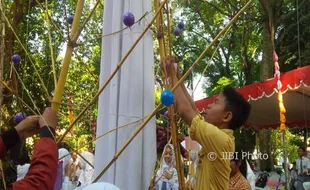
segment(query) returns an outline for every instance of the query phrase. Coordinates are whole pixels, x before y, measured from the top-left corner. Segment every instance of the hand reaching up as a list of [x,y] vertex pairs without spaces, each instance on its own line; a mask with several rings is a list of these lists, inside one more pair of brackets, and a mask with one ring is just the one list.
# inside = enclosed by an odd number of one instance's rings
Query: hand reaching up
[[176,57],[170,56],[163,59],[161,66],[162,70],[167,73],[168,76],[166,77],[170,77],[172,73],[173,70],[173,73],[177,73],[178,72],[177,59]]
[[46,126],[47,126],[51,127],[55,129],[57,127],[58,123],[57,113],[52,109],[50,108],[46,108],[43,114],[42,115],[39,120],[39,124],[40,128]]
[[39,133],[39,128],[40,130],[39,123],[39,116],[29,116],[20,122],[15,128],[20,138],[20,140],[25,140],[27,138]]

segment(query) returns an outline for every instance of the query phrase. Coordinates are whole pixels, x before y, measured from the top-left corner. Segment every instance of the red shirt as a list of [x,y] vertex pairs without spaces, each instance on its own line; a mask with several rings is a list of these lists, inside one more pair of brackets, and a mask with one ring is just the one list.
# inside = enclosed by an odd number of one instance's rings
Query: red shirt
[[[34,152],[30,167],[26,175],[23,179],[13,183],[13,190],[52,190],[55,182],[57,173],[58,157],[58,147],[56,143],[53,139],[49,138],[42,138],[35,144]],[[0,137],[0,158],[2,158],[6,152],[6,148],[3,141],[2,137]]]

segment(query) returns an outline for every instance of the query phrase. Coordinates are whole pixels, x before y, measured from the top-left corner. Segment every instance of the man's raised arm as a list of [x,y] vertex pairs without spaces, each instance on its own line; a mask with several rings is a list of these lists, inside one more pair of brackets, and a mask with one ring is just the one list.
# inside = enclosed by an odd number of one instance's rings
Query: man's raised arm
[[[176,101],[177,110],[182,118],[188,126],[191,126],[192,119],[197,115],[197,111],[193,108],[193,106],[191,102],[192,100],[189,95],[186,89],[183,90],[182,85],[184,85],[183,81],[182,84],[178,86],[176,90],[174,91],[175,103]],[[170,83],[174,86],[178,81],[178,77],[174,67],[175,60],[173,58],[169,57],[164,60],[164,64],[165,64]]]

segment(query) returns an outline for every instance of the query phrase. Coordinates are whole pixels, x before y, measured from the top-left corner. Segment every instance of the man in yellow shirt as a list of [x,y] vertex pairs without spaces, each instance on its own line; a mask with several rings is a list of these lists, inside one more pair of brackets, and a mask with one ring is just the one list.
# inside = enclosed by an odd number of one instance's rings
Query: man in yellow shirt
[[[198,163],[196,173],[197,177],[196,186],[195,184],[197,190],[227,190],[229,186],[229,179],[231,170],[230,165],[230,155],[233,155],[235,147],[233,132],[233,130],[241,127],[246,121],[250,113],[251,106],[240,94],[230,87],[225,87],[222,92],[211,105],[208,105],[206,109],[200,114],[198,112],[192,99],[185,88],[184,84],[182,84],[174,91],[175,101],[178,112],[184,121],[190,128],[190,134],[191,138],[199,143],[203,147],[199,153]],[[168,79],[174,86],[177,82],[179,77],[175,68],[175,58],[167,58],[164,62],[169,79]]]

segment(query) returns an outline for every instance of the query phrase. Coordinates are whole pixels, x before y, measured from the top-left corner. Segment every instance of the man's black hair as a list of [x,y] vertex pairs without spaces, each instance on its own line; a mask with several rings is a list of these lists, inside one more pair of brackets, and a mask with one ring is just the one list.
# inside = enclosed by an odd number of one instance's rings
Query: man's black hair
[[225,86],[223,89],[222,94],[225,96],[226,100],[226,110],[231,111],[233,115],[229,125],[229,128],[234,130],[240,128],[247,120],[250,114],[251,109],[251,105],[244,99],[242,95],[237,92],[233,87],[229,86]]
[[242,153],[242,151],[240,150],[236,152],[235,151],[231,160],[232,161],[236,162],[237,164],[241,163],[240,164],[239,170],[242,175],[246,178],[247,176],[247,165],[246,160],[247,159],[243,158]]
[[25,151],[20,154],[17,164],[18,163],[19,165],[23,165],[27,163],[30,163],[30,159],[28,155],[28,152]]
[[301,146],[298,148],[304,151],[302,152],[305,152],[305,148],[302,146]]

